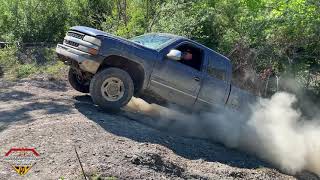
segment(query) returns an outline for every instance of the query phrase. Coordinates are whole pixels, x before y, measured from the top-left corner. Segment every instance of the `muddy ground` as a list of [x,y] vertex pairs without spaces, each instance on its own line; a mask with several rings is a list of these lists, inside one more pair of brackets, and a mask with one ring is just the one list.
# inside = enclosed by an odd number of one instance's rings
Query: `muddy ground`
[[[155,122],[160,120],[145,115],[126,110],[113,114],[104,112],[92,104],[90,96],[75,91],[64,81],[54,82],[39,80],[23,80],[16,82],[8,82],[0,79],[0,154],[2,161],[0,161],[0,179],[84,179],[75,151],[76,147],[85,173],[89,178],[124,179],[292,179],[310,177],[305,175],[294,176],[286,175],[277,170],[270,165],[246,153],[227,148],[222,145],[203,138],[186,137],[176,132],[169,132],[162,128],[157,127]],[[34,147],[40,155],[36,163],[24,177],[17,175],[9,163],[2,159],[11,147]]]

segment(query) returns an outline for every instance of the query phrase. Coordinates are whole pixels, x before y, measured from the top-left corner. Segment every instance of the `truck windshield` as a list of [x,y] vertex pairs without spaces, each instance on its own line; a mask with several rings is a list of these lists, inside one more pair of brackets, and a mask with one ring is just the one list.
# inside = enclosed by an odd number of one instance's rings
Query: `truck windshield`
[[161,48],[164,45],[170,41],[173,38],[168,36],[156,34],[145,34],[147,35],[138,36],[131,39],[131,41],[138,43],[149,48],[154,49],[156,50]]

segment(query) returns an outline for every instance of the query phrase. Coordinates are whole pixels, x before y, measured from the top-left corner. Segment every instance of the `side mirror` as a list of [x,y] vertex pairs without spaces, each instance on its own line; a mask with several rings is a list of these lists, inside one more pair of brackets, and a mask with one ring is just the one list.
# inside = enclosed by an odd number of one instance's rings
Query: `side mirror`
[[181,60],[182,53],[181,52],[181,51],[174,49],[170,50],[170,51],[167,55],[168,58],[173,60],[177,60],[177,61]]

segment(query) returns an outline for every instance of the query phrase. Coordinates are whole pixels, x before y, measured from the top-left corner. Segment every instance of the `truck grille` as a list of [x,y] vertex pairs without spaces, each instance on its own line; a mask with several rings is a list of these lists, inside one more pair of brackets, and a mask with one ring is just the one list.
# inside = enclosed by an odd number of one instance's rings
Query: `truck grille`
[[71,31],[67,33],[67,35],[75,38],[83,40],[81,39],[83,39],[85,35],[77,33],[78,32],[75,32]]
[[73,41],[64,40],[64,44],[66,44],[74,47],[78,47],[79,45],[79,43],[71,42]]

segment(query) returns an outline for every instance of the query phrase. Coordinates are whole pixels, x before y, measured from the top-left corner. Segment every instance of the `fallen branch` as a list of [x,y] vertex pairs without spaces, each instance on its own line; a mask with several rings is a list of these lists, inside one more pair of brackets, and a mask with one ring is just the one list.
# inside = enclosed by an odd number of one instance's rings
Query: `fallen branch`
[[74,145],[75,152],[79,163],[83,174],[85,180],[87,180],[87,178],[84,171],[82,164],[77,151],[76,147]]

